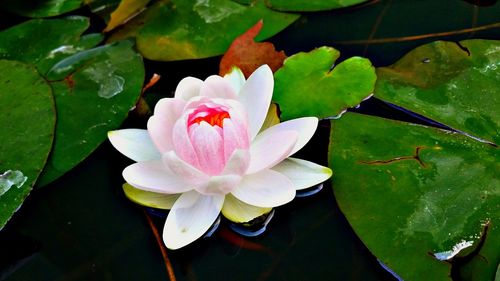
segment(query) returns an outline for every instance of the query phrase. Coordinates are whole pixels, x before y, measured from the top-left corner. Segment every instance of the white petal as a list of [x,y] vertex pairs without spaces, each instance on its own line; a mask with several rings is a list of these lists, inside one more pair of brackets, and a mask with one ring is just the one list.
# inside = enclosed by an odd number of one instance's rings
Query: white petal
[[283,161],[271,169],[274,170],[288,177],[292,182],[296,190],[299,190],[314,186],[327,180],[332,176],[332,171],[327,167],[322,166],[309,161],[304,160],[295,158],[288,158]]
[[175,92],[175,98],[180,98],[186,101],[188,101],[193,97],[198,96],[202,85],[203,81],[197,78],[191,77],[187,77],[183,79],[182,79],[177,86]]
[[278,108],[276,104],[275,103],[271,103],[267,114],[263,124],[259,133],[262,132],[267,129],[280,123],[279,115],[278,112]]
[[238,175],[222,175],[218,176],[212,176],[205,185],[197,186],[196,189],[199,193],[206,195],[226,194],[234,190],[241,181],[242,177]]
[[212,75],[206,79],[202,86],[200,90],[200,96],[212,98],[235,99],[237,98],[237,95],[230,83],[228,81],[217,75]]
[[173,143],[172,139],[173,131],[173,127],[177,119],[181,116],[185,101],[181,99],[171,98],[164,98],[157,102],[154,111],[154,115],[148,120],[147,127],[152,140],[160,152],[163,153],[173,149]]
[[285,176],[273,170],[265,170],[258,173],[244,176],[241,182],[236,189],[231,192],[238,199],[248,204],[259,207],[276,207],[290,202],[295,197],[295,189],[292,182]]
[[163,238],[165,245],[170,249],[177,249],[185,246],[191,243],[203,235],[211,226],[218,216],[222,207],[224,200],[224,196],[220,195],[208,196],[200,194],[194,191],[190,191],[181,195],[174,205],[169,213],[164,227]]
[[232,87],[237,94],[239,93],[246,80],[245,79],[244,75],[241,70],[237,67],[232,67],[231,72],[230,72],[224,76],[224,79],[229,82]]
[[127,157],[137,162],[147,161],[152,160],[156,160],[161,158],[160,154],[153,143],[147,131],[142,129],[122,129],[124,130],[108,131],[108,138],[113,146],[121,153]]
[[136,203],[144,206],[161,209],[171,209],[177,199],[179,198],[180,194],[165,194],[146,191],[139,189],[135,188],[126,182],[122,187],[127,198]]
[[227,194],[222,209],[222,214],[228,219],[234,222],[239,223],[243,223],[248,222],[254,219],[271,211],[273,208],[266,208],[258,207],[247,204],[236,198],[232,194]]
[[162,159],[165,166],[176,175],[184,180],[184,181],[193,185],[198,185],[206,183],[209,179],[209,176],[208,176],[188,163],[184,161],[177,156],[174,151],[169,151],[163,155]]
[[163,165],[162,161],[156,160],[151,161],[141,162],[133,164],[125,168],[122,174],[125,180],[133,187],[152,192],[172,194],[185,192],[193,189],[192,185],[187,183],[184,179],[171,171]]
[[242,88],[239,95],[239,99],[244,105],[248,114],[249,121],[248,119],[250,134],[250,139],[254,138],[260,130],[266,117],[271,101],[274,85],[273,74],[269,66],[263,65],[256,70],[248,79]]
[[298,138],[296,143],[294,147],[288,156],[293,154],[302,148],[312,137],[317,128],[318,124],[318,118],[314,117],[302,117],[304,118],[299,118],[291,120],[281,123],[271,127],[262,133],[267,133],[279,131],[288,131],[292,130],[298,132]]
[[247,170],[249,165],[250,159],[250,154],[248,150],[242,149],[236,149],[231,156],[227,162],[222,173],[224,175],[244,175]]
[[248,175],[272,167],[288,157],[291,151],[294,147],[298,136],[297,132],[293,131],[271,131],[268,133],[265,132],[257,136],[257,137],[251,145],[250,150],[250,165],[246,172]]

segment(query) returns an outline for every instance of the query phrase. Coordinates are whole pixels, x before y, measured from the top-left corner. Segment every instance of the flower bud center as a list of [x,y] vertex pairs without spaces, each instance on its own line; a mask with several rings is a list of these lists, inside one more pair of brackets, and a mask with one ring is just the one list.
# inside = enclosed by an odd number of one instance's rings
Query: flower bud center
[[199,107],[193,112],[189,115],[188,122],[189,127],[194,124],[200,124],[203,120],[212,126],[217,126],[221,128],[223,127],[223,122],[225,118],[230,118],[230,116],[226,109],[222,107],[214,107],[216,108],[209,107],[205,106],[207,105],[203,105]]

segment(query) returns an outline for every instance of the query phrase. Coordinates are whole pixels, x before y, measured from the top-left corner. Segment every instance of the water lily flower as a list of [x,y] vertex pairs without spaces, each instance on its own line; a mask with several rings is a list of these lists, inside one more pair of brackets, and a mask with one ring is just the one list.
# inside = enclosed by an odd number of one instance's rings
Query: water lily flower
[[127,129],[108,132],[109,139],[115,148],[129,158],[137,162],[124,169],[123,176],[126,182],[124,189],[128,197],[139,204],[170,210],[164,227],[163,238],[165,245],[171,249],[178,249],[201,237],[211,226],[221,212],[227,218],[237,223],[247,222],[270,211],[274,207],[287,203],[293,199],[297,190],[304,189],[325,181],[331,176],[331,169],[311,162],[290,157],[308,142],[317,128],[318,119],[314,117],[304,117],[272,125],[272,114],[269,114],[274,84],[273,75],[269,67],[265,65],[259,68],[246,80],[237,68],[224,77],[213,75],[204,81],[191,77],[184,78],[177,86],[174,98],[164,98],[158,102],[147,124],[147,130]]

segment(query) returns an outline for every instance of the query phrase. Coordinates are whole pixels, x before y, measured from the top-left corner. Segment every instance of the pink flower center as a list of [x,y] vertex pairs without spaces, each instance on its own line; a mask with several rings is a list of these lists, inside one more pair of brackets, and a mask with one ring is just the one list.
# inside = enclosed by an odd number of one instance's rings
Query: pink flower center
[[188,120],[188,126],[195,124],[200,124],[203,120],[212,126],[217,126],[223,129],[223,121],[227,118],[231,118],[226,108],[220,106],[215,108],[207,107],[206,105],[202,105],[197,108],[189,115]]

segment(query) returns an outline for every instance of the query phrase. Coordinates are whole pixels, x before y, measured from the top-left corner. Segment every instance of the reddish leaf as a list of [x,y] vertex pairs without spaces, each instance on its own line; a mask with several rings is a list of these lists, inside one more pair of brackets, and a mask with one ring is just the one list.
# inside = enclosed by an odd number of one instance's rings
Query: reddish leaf
[[267,63],[274,72],[280,68],[287,56],[283,51],[278,52],[272,43],[266,42],[258,43],[253,40],[261,30],[264,22],[261,20],[244,33],[235,39],[227,50],[220,63],[220,70],[219,74],[222,75],[229,73],[232,67],[236,66],[240,68],[245,76],[247,77],[260,66]]

